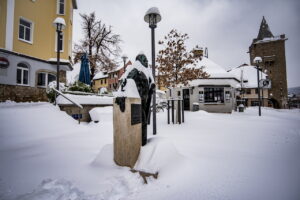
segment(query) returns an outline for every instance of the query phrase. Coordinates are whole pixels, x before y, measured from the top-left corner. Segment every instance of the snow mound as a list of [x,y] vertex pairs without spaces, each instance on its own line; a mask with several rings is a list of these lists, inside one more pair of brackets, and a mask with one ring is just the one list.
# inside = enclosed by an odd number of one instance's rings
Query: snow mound
[[116,166],[116,165],[113,160],[113,146],[112,144],[108,144],[104,146],[96,157],[91,164],[92,166],[97,167],[106,168],[110,168]]
[[64,180],[59,180],[45,179],[47,180],[43,180],[41,184],[34,190],[30,193],[25,194],[17,197],[16,200],[69,200],[97,200],[96,196],[86,195],[81,191],[78,188],[74,187],[72,183],[68,181]]
[[[113,99],[114,98],[110,97],[102,96],[104,97],[92,95],[80,95],[64,94],[65,96],[79,104],[90,104],[94,105],[97,104],[108,105],[112,105],[113,101]],[[70,101],[60,95],[60,96],[57,97],[57,102],[59,105],[64,104],[72,104]]]
[[159,172],[161,175],[161,172],[165,171],[169,171],[173,166],[175,166],[182,161],[183,157],[183,156],[179,154],[176,148],[169,140],[160,137],[156,137],[154,138],[150,138],[148,141],[147,145],[146,145],[141,148],[139,157],[134,167],[135,170],[150,173],[154,173]]
[[149,79],[151,83],[154,83],[154,78],[153,80],[152,72],[150,67],[145,67],[139,62],[141,61],[135,61],[132,65],[128,66],[124,74],[121,76],[120,80],[122,80],[122,82],[127,81],[125,87],[123,87],[123,91],[122,92],[122,87],[119,87],[118,91],[113,95],[116,97],[125,97],[140,98],[136,85],[133,79],[127,79],[128,76],[131,71],[135,69],[139,72],[144,74],[146,77],[148,81]]
[[124,92],[120,87],[119,89],[114,95],[117,97],[127,97],[136,98],[140,98],[140,95],[139,95],[135,81],[132,79],[127,79],[126,78],[127,82],[124,88],[123,87]]
[[0,102],[0,108],[6,108],[13,107],[11,108],[20,107],[27,107],[31,106],[44,105],[48,104],[48,102],[17,102],[9,100],[4,101],[6,102]]
[[123,79],[127,77],[130,72],[134,69],[136,69],[141,72],[142,72],[146,75],[147,79],[151,79],[152,84],[154,81],[151,68],[149,67],[147,67],[147,68],[143,66],[140,62],[141,61],[135,61],[132,65],[128,66],[125,73],[122,75],[121,79]]
[[111,119],[111,113],[113,112],[112,110],[112,106],[107,106],[103,107],[97,107],[90,110],[89,113],[92,120],[92,121],[96,122],[103,121],[110,121]]
[[211,113],[207,113],[209,112],[202,110],[196,111],[198,113],[196,114],[205,115],[211,115]]

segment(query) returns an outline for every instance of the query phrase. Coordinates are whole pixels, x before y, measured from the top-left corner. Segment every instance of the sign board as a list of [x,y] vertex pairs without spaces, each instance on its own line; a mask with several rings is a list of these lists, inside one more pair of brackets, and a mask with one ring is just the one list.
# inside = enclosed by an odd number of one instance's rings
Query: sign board
[[131,125],[133,125],[138,124],[142,122],[142,115],[141,104],[131,104]]
[[8,68],[9,64],[9,62],[6,58],[2,57],[0,57],[0,67],[1,69],[5,69]]
[[261,79],[259,82],[260,89],[261,88],[265,88],[270,89],[271,87],[271,80],[267,79]]

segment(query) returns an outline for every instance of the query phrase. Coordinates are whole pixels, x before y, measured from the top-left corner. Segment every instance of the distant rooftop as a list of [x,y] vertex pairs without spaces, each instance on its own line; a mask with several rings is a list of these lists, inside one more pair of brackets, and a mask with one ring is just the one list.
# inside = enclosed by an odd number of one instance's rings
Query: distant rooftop
[[101,71],[97,73],[93,78],[93,80],[98,80],[99,79],[106,78],[109,76]]
[[[232,68],[229,72],[236,75],[242,82],[241,87],[246,88],[253,88],[257,87],[257,70],[255,66],[247,65],[246,66],[245,64],[238,67]],[[260,75],[262,79],[265,79],[267,75],[265,73],[261,72],[260,71]]]
[[196,65],[197,66],[190,65],[187,67],[195,67],[196,69],[199,68],[203,67],[203,71],[209,74],[211,76],[208,78],[232,78],[239,79],[235,75],[226,71],[225,68],[217,64],[210,59],[206,57],[203,56],[201,60],[200,59]]

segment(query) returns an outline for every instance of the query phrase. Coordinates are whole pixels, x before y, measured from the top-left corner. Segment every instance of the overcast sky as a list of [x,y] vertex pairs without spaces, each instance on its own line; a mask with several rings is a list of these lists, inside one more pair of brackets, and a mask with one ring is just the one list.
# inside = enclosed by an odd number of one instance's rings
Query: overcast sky
[[[286,43],[287,74],[288,82],[288,87],[300,86],[300,68],[299,64],[300,50],[300,0],[188,0],[77,0],[78,8],[74,13],[74,41],[78,42],[82,37],[80,13],[89,13],[95,11],[96,17],[108,25],[112,26],[115,33],[120,35],[123,42],[121,46],[123,53],[127,54],[129,59],[133,61],[136,55],[141,51],[145,53],[149,61],[151,60],[151,40],[150,29],[143,19],[146,11],[151,7],[155,6],[159,8],[163,19],[155,30],[156,34],[156,42],[174,28],[183,33],[188,33],[190,38],[187,44],[188,50],[197,45],[208,48],[209,58],[218,64],[227,69],[238,66],[244,63],[249,63],[249,57],[248,50],[253,38],[257,37],[260,24],[264,15],[274,36],[279,35],[284,33],[288,39]],[[160,45],[156,45],[157,51]]]

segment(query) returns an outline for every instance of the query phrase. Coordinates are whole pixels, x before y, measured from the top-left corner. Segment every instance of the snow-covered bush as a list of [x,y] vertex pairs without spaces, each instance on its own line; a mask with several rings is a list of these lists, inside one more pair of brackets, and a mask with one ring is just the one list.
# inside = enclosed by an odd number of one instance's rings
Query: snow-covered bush
[[[55,100],[55,91],[52,89],[55,88],[56,90],[56,85],[57,87],[56,81],[53,81],[49,83],[47,88],[46,91],[49,102],[53,103]],[[66,88],[65,84],[60,82],[59,85],[59,90],[61,91],[65,91],[66,89]]]
[[103,87],[99,90],[99,94],[101,95],[106,94],[108,94],[107,88]]
[[76,81],[75,83],[71,85],[68,89],[70,91],[77,91],[84,92],[88,92],[92,93],[93,91],[90,85],[88,85],[79,81]]

